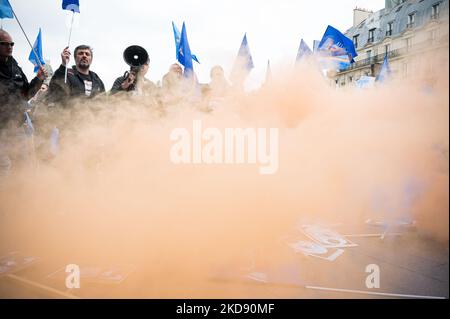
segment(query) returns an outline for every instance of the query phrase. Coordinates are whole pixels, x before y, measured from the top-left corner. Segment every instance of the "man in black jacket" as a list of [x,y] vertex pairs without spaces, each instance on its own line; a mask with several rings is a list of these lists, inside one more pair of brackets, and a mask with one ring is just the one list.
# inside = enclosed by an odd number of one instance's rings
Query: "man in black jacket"
[[6,127],[8,123],[19,124],[23,117],[27,101],[39,91],[43,82],[47,76],[47,71],[41,67],[38,72],[36,77],[29,83],[25,75],[15,59],[12,56],[14,43],[10,35],[5,30],[0,30],[0,131]]
[[145,76],[149,69],[150,59],[148,59],[146,63],[140,67],[131,67],[129,72],[126,72],[125,75],[120,77],[116,79],[110,91],[110,94],[113,95],[120,92],[130,92],[134,95],[140,96],[152,94],[156,92],[156,85],[152,82],[145,78]]
[[0,30],[0,189],[1,189],[4,178],[10,174],[13,165],[19,157],[23,156],[25,152],[21,150],[24,141],[23,137],[24,133],[20,126],[21,124],[25,123],[24,113],[26,109],[27,102],[40,88],[47,75],[47,71],[42,67],[39,70],[36,77],[29,83],[26,76],[18,65],[17,61],[12,57],[14,43],[11,36],[5,30]]
[[76,65],[67,70],[67,83],[65,83],[65,78],[66,66],[70,59],[71,54],[68,46],[64,49],[61,55],[62,60],[62,64],[55,72],[50,83],[48,97],[49,102],[60,103],[64,104],[71,98],[92,98],[101,93],[105,92],[105,88],[103,83],[99,76],[94,72],[90,71],[90,67],[93,57],[93,53],[90,47],[85,45],[81,45],[76,48],[74,53]]

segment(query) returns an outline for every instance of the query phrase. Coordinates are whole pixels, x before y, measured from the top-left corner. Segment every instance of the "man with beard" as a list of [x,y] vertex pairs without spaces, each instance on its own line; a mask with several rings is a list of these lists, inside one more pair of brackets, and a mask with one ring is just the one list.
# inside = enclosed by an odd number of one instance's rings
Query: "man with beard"
[[65,48],[61,54],[62,62],[61,66],[55,71],[49,87],[48,99],[50,103],[61,103],[65,104],[68,98],[92,98],[101,93],[105,93],[105,88],[103,83],[99,76],[94,72],[90,70],[93,57],[92,49],[86,45],[80,45],[74,50],[75,60],[75,65],[67,70],[67,83],[65,83],[65,78],[66,66],[70,59],[71,53],[68,47]]

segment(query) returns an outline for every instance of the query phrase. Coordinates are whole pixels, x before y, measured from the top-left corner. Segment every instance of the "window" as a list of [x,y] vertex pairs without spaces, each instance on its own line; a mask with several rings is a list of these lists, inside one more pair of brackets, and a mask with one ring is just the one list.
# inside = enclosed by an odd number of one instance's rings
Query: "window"
[[436,41],[438,36],[438,30],[436,29],[434,29],[430,31],[430,37],[432,42]]
[[359,34],[354,36],[353,37],[353,41],[355,48],[358,48],[358,40]]
[[431,19],[438,19],[439,17],[439,11],[440,3],[437,3],[432,6],[432,10]]
[[375,31],[377,29],[373,28],[375,29],[370,29],[369,32],[368,42],[371,43],[375,42],[374,41],[374,37]]
[[416,13],[412,13],[408,15],[408,21],[407,28],[412,28],[414,26]]
[[390,52],[390,48],[391,46],[392,45],[389,44],[385,45],[385,54],[388,54]]
[[412,37],[408,38],[406,40],[406,46],[407,50],[410,50],[412,47],[413,42],[412,39],[413,41]]
[[368,60],[370,64],[371,62],[372,56],[372,52],[373,51],[370,50],[366,51],[367,56],[367,60]]
[[393,31],[393,22],[389,22],[387,25],[386,36],[391,36]]

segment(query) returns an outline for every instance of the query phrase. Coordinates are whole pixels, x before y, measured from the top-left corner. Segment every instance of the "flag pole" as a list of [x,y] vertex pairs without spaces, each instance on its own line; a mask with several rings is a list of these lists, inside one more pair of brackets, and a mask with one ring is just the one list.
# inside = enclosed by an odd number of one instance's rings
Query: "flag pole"
[[[72,16],[70,30],[69,35],[68,46],[66,47],[70,47],[71,37],[72,33],[72,29],[74,20],[75,11],[72,11]],[[67,83],[67,81],[68,65],[69,61],[66,61],[65,76],[65,83]]]
[[33,52],[40,67],[42,68],[43,66],[38,55],[37,54],[34,47],[33,46],[30,41],[21,24],[11,5],[11,10],[23,33],[27,41]]

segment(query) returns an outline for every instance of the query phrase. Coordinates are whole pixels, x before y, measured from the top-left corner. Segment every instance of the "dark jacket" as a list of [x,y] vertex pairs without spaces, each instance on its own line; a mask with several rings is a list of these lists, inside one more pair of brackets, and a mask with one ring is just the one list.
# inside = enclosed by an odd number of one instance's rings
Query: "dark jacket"
[[119,92],[122,91],[127,91],[127,92],[131,91],[135,89],[134,85],[130,85],[128,89],[126,90],[125,90],[121,87],[122,83],[128,78],[126,76],[122,76],[118,78],[117,78],[113,84],[113,85],[110,91],[110,94],[114,94]]
[[105,92],[105,88],[103,83],[99,76],[95,72],[89,71],[92,82],[92,94],[88,97],[85,93],[85,85],[82,76],[78,71],[75,66],[68,70],[67,75],[67,83],[64,82],[65,78],[65,66],[61,65],[55,72],[50,83],[47,101],[49,103],[65,103],[71,98],[79,97],[92,98],[101,93]]
[[29,83],[25,75],[15,59],[11,57],[6,63],[0,62],[0,129],[4,128],[10,120],[17,120],[18,124],[23,118],[23,113],[26,107],[26,104],[29,99],[35,95],[42,85],[43,81],[36,77]]
[[[125,76],[121,76],[116,79],[110,91],[110,94],[113,95],[119,92],[131,92],[136,90],[137,89],[135,84],[130,85],[126,90],[122,88],[122,83],[128,78]],[[143,83],[142,89],[148,93],[152,92],[156,89],[156,85],[148,79],[144,78]]]

